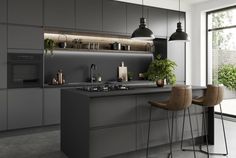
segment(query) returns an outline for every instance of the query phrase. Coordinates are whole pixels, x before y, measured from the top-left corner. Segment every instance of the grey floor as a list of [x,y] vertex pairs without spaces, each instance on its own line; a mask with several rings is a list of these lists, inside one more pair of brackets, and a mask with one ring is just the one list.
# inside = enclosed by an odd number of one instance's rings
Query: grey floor
[[[37,129],[30,129],[17,131],[7,132],[0,133],[0,158],[68,158],[64,154],[60,152],[60,133],[58,127],[47,127],[49,128]],[[229,149],[229,155],[224,157],[231,158],[236,158],[236,122],[229,121],[225,121],[226,130],[227,134]],[[219,119],[215,119],[216,121],[216,128],[215,132],[216,144],[214,147],[211,147],[211,151],[223,152],[224,150],[223,136],[221,130],[221,125]],[[169,150],[168,146],[161,148],[154,148],[150,150],[150,158],[166,158]],[[190,152],[183,152],[179,150],[179,144],[174,144],[174,158],[190,158],[194,155]],[[123,155],[113,156],[112,158],[145,158],[145,151],[137,151],[139,152],[134,152]],[[202,154],[197,153],[197,158],[204,158],[207,156]],[[225,156],[210,156],[213,158],[220,158]]]

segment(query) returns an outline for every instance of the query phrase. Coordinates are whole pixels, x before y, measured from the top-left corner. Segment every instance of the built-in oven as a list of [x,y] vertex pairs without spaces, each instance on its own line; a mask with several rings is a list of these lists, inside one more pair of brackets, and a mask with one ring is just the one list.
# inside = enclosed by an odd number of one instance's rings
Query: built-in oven
[[8,53],[7,59],[8,63],[7,72],[7,81],[8,88],[25,88],[38,87],[42,87],[43,79],[43,55],[41,54],[18,53],[17,53]]

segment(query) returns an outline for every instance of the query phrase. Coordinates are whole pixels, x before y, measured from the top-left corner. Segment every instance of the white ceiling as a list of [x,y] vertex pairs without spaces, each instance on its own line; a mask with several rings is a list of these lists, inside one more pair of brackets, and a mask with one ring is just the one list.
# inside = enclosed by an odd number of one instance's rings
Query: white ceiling
[[[144,0],[144,5],[158,7],[162,8],[166,8],[176,10],[178,10],[178,6],[179,0]],[[195,3],[200,3],[208,1],[213,1],[211,0],[181,0],[181,10],[186,10],[192,5],[197,4]],[[115,1],[120,1],[130,3],[138,4],[142,4],[142,0],[117,0]]]

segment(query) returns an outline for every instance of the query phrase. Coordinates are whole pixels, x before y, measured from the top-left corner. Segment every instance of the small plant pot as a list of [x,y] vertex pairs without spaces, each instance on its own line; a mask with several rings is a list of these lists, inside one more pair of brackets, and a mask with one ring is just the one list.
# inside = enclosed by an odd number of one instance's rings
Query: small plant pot
[[157,82],[156,83],[157,87],[164,87],[164,80],[160,79],[155,81]]

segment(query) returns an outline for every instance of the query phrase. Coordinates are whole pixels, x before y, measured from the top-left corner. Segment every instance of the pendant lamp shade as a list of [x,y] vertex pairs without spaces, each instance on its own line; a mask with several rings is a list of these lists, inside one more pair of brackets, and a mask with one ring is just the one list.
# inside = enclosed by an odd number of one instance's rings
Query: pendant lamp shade
[[169,41],[184,41],[189,42],[190,40],[190,39],[187,33],[185,31],[184,33],[181,25],[181,22],[179,22],[178,21],[177,26],[176,32],[175,32],[170,36]]
[[148,28],[147,29],[146,23],[146,19],[142,17],[141,19],[140,17],[140,23],[139,28],[138,28],[133,32],[131,37],[132,39],[145,40],[153,40],[155,37],[152,31]]
[[143,15],[144,6],[143,5],[143,0],[142,1],[142,17],[140,19],[140,23],[139,28],[138,28],[133,32],[131,37],[132,39],[143,40],[153,40],[155,37],[152,31],[148,28],[147,29],[146,20]]
[[169,41],[176,41],[189,42],[190,40],[190,39],[187,33],[183,31],[182,26],[180,20],[180,0],[179,1],[179,22],[177,23],[177,27],[176,32],[175,32],[170,36]]

